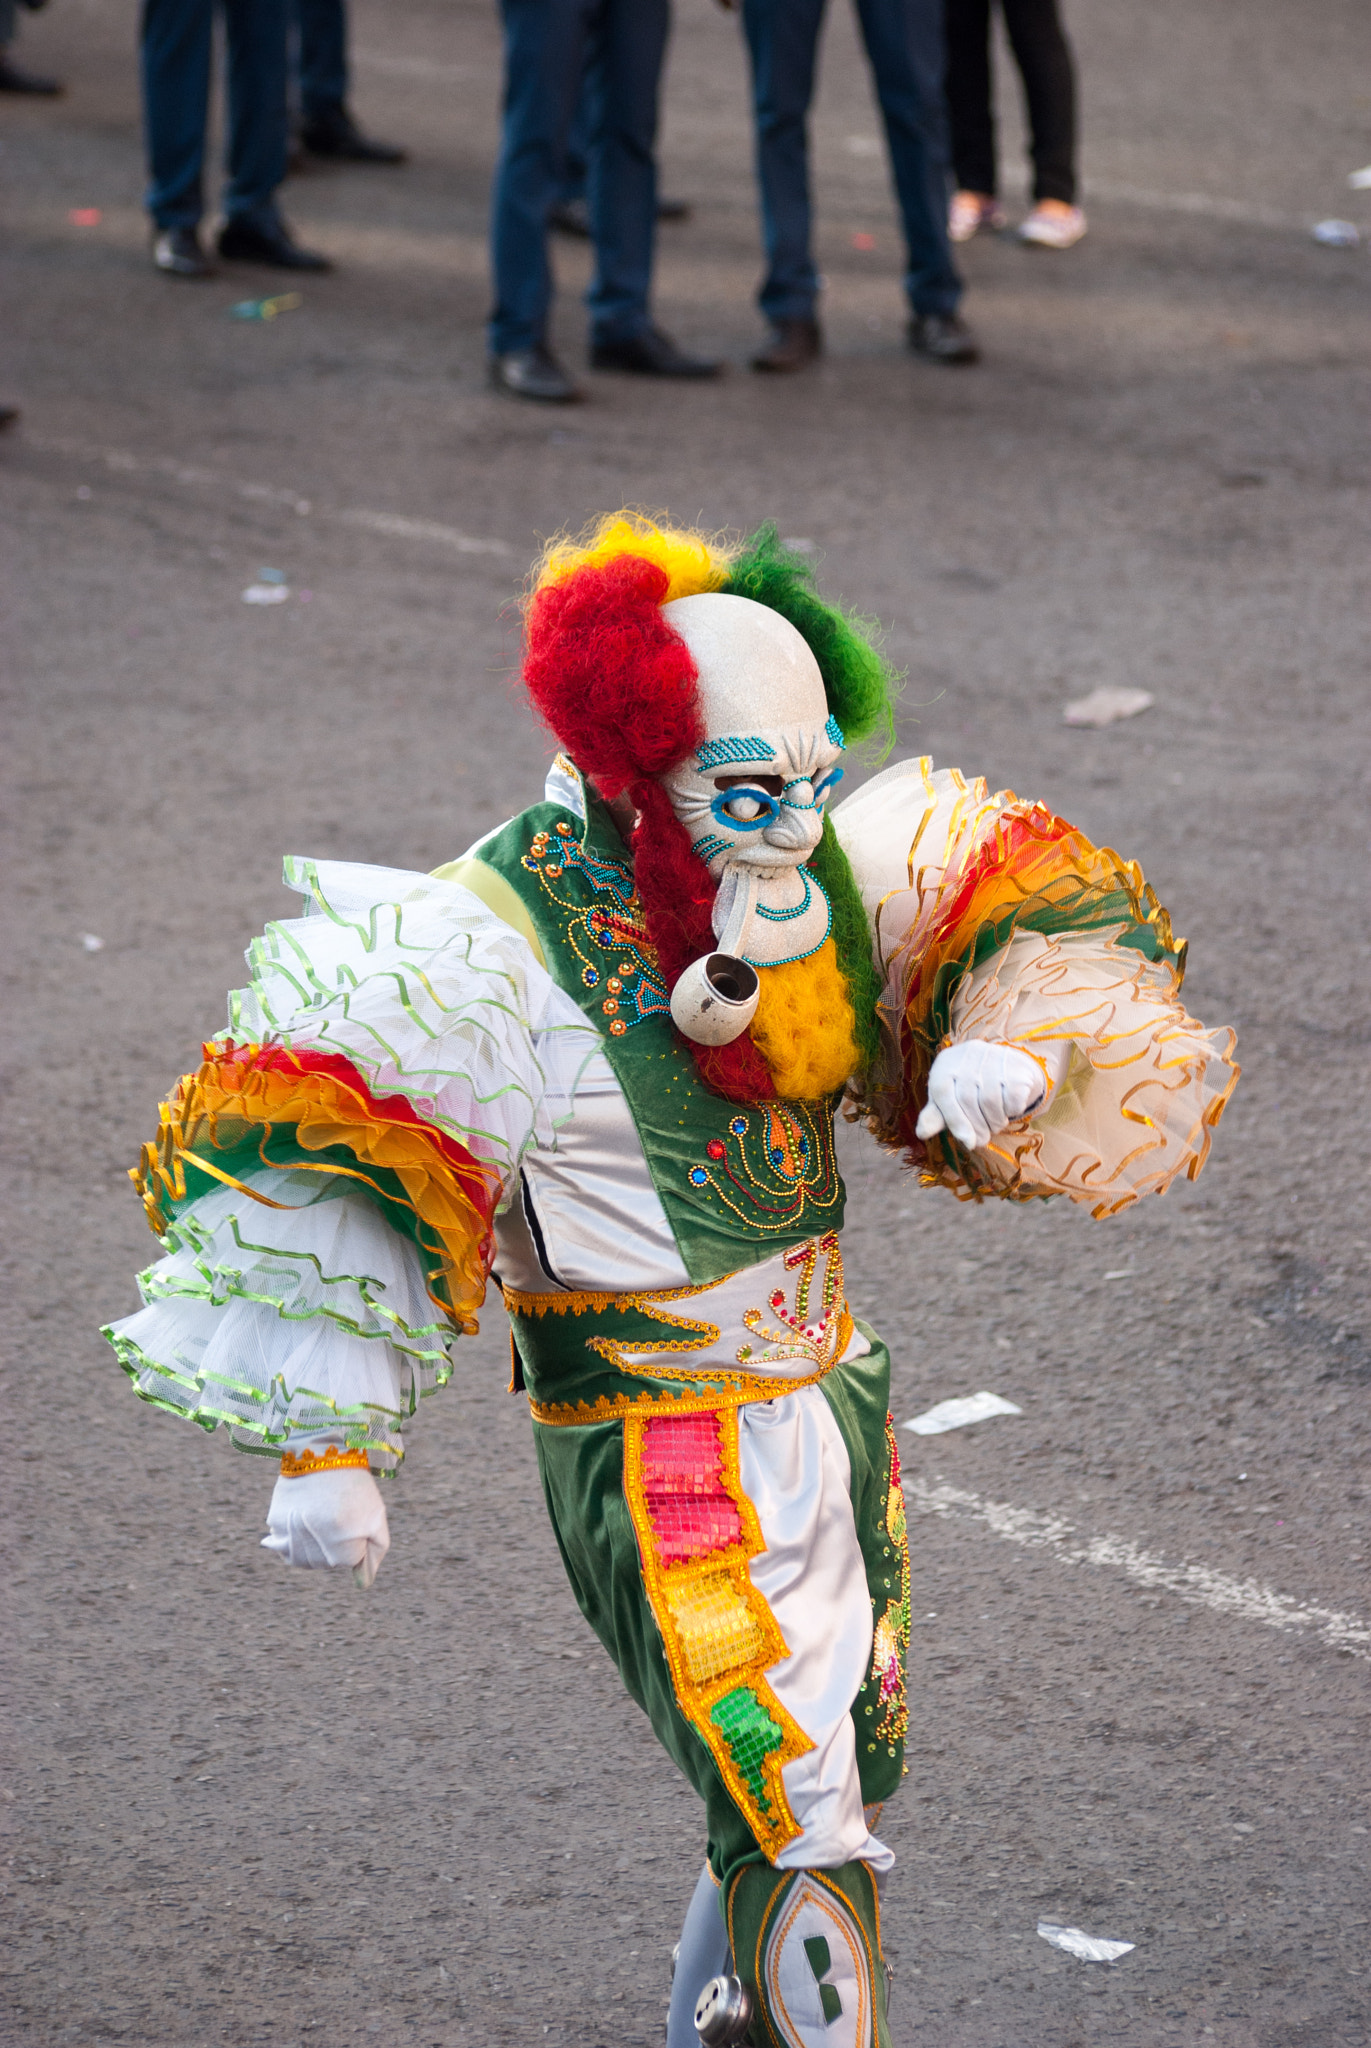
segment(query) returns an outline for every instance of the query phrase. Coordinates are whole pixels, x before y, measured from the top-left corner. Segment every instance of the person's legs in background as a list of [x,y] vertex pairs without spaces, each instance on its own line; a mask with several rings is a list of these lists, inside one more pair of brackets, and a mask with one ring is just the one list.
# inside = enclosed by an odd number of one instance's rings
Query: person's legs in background
[[548,250],[548,216],[555,199],[582,79],[590,0],[502,0],[505,66],[501,141],[493,181],[490,230],[494,301],[487,329],[491,381],[514,396],[564,403],[581,395],[550,351],[546,334],[554,289]]
[[331,267],[326,258],[295,245],[277,207],[276,192],[285,176],[290,145],[287,91],[287,0],[223,0],[227,51],[227,179],[224,196],[225,223],[218,240],[219,253],[227,259],[251,261],[294,270],[325,271]]
[[753,359],[754,370],[776,373],[798,370],[819,354],[822,341],[816,313],[819,279],[813,257],[807,121],[814,88],[817,46],[826,0],[742,0],[742,25],[748,46],[752,77],[756,161],[766,273],[758,295],[758,305],[771,330],[766,346]]
[[991,0],[944,0],[946,49],[946,97],[956,187],[949,212],[949,237],[954,244],[968,241],[980,228],[1000,228],[1005,219],[996,197],[998,187],[991,51]]
[[300,144],[308,153],[321,157],[379,164],[397,164],[406,161],[406,150],[370,138],[359,128],[347,105],[349,84],[347,0],[292,0],[292,8],[299,101]]
[[1072,246],[1086,233],[1086,219],[1076,200],[1076,98],[1074,65],[1055,0],[1002,0],[1006,29],[1023,84],[1028,113],[1034,171],[1032,212],[1020,230],[1020,238],[1028,244],[1061,249]]
[[140,63],[145,142],[149,173],[146,203],[154,228],[154,263],[169,275],[198,278],[210,271],[198,240],[198,227],[203,214],[203,169],[213,37],[213,0],[144,0],[141,22]]
[[657,214],[656,138],[659,90],[669,27],[669,0],[599,0],[592,13],[587,83],[590,115],[587,193],[596,269],[587,301],[591,314],[591,367],[681,379],[711,378],[719,373],[720,363],[681,351],[652,321],[649,305]]
[[857,0],[858,15],[885,124],[896,192],[902,214],[908,257],[905,286],[911,310],[910,343],[916,352],[946,365],[976,362],[977,348],[958,312],[963,286],[953,262],[948,234],[949,163],[944,95],[945,51],[941,0]]

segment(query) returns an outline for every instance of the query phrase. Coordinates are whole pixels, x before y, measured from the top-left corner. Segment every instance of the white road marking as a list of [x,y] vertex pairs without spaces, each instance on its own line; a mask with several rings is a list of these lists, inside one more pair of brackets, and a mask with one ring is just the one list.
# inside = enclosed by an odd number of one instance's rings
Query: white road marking
[[1063,1517],[1020,1508],[945,1484],[932,1484],[906,1475],[905,1490],[909,1505],[920,1512],[981,1522],[995,1534],[1021,1546],[1049,1550],[1063,1562],[1115,1569],[1137,1584],[1169,1592],[1190,1603],[1282,1630],[1309,1630],[1330,1647],[1371,1662],[1371,1626],[1356,1615],[1296,1600],[1252,1579],[1236,1579],[1198,1564],[1174,1563],[1115,1534],[1079,1539],[1075,1525]]
[[28,435],[27,444],[40,450],[102,465],[112,473],[154,475],[250,501],[280,505],[303,517],[313,514],[324,519],[392,537],[436,543],[460,553],[507,556],[514,552],[509,543],[491,536],[473,536],[440,522],[363,508],[320,505],[290,489],[264,483],[238,480],[165,457],[137,457],[130,453],[64,438]]

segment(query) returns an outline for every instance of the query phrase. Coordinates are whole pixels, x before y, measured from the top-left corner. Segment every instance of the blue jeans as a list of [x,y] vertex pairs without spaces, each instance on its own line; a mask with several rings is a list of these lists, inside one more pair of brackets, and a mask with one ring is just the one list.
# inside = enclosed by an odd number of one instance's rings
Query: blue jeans
[[[195,227],[204,214],[203,176],[215,0],[143,0],[141,62],[145,131],[150,177],[146,203],[158,229]],[[226,23],[228,131],[224,211],[229,217],[267,222],[275,218],[274,195],[286,172],[288,154],[286,0],[220,0]]]
[[492,198],[491,241],[494,300],[488,331],[490,352],[503,355],[544,341],[554,288],[548,252],[547,211],[557,198],[578,99],[584,87],[589,96],[588,201],[596,267],[587,300],[596,342],[633,338],[647,330],[656,209],[655,149],[658,90],[668,31],[668,0],[501,0],[506,45],[503,127]]
[[[963,284],[952,261],[947,229],[949,153],[943,87],[945,64],[942,0],[855,0],[884,124],[907,248],[906,293],[915,313],[952,314],[959,304]],[[752,64],[757,163],[767,274],[758,297],[762,312],[770,321],[812,317],[819,286],[812,254],[807,121],[814,85],[817,45],[826,0],[743,0],[742,19]]]
[[345,0],[290,0],[297,40],[297,70],[300,110],[306,122],[344,106],[348,90],[347,25]]

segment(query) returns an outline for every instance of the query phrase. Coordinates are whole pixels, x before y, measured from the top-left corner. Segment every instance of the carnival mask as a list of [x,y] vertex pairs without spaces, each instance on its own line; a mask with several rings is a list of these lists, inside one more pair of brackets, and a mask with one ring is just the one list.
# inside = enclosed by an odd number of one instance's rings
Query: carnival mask
[[[673,991],[673,1016],[687,1036],[722,1044],[745,1029],[756,1007],[756,970],[806,958],[826,941],[832,919],[827,897],[804,865],[822,837],[823,810],[842,776],[843,734],[830,714],[816,657],[798,631],[776,611],[744,597],[706,592],[664,605],[662,615],[688,646],[698,671],[698,697],[707,735],[692,757],[660,778],[673,809],[718,886],[712,921],[720,952],[694,964]],[[709,990],[723,977],[719,1002],[709,1001]]]

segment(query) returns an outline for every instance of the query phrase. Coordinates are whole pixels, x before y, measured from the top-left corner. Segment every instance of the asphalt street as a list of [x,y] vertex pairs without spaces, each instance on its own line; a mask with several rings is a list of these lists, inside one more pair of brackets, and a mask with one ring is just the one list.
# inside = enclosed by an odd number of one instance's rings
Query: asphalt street
[[[1367,930],[1368,250],[1315,244],[1319,218],[1371,219],[1346,175],[1371,159],[1365,11],[1352,0],[1067,0],[1084,82],[1086,242],[1065,257],[979,240],[964,255],[982,366],[949,373],[904,353],[895,225],[867,77],[846,9],[833,10],[814,143],[829,354],[811,375],[766,383],[746,371],[759,261],[737,24],[702,0],[679,5],[664,133],[665,184],[695,210],[660,236],[659,315],[675,336],[730,358],[717,388],[588,376],[589,404],[548,414],[483,387],[484,213],[499,101],[496,18],[470,0],[359,0],[355,106],[414,155],[401,171],[313,168],[285,188],[295,229],[339,264],[269,322],[229,313],[292,282],[246,267],[191,286],[152,273],[142,215],[133,0],[61,0],[22,23],[17,57],[67,78],[63,101],[0,103],[4,213],[0,394],[24,412],[0,445],[5,605],[5,1609],[3,2039],[24,2045],[657,2048],[671,1946],[702,1855],[701,1816],[574,1608],[547,1523],[496,1302],[444,1395],[425,1406],[389,1501],[394,1545],[374,1590],[283,1567],[258,1547],[272,1468],[135,1403],[99,1334],[155,1252],[126,1177],[165,1089],[218,1027],[250,937],[292,907],[279,871],[286,852],[428,869],[540,794],[547,749],[514,688],[518,587],[544,536],[625,501],[735,530],[769,518],[813,548],[825,587],[880,621],[906,683],[899,745],[1039,798],[1141,864],[1191,945],[1190,1007],[1238,1030],[1244,1076],[1202,1179],[1104,1225],[1064,1206],[963,1208],[848,1133],[850,1296],[891,1340],[897,1419],[985,1388],[1023,1411],[935,1438],[904,1432],[916,1592],[909,1777],[884,1826],[899,1859],[885,1902],[899,2048],[1363,2048],[1371,2041],[1368,1492]],[[1142,686],[1154,707],[1100,732],[1066,727],[1062,706],[1103,683]],[[585,250],[562,246],[558,345],[582,368]],[[1040,1919],[1135,1944],[1114,1964],[1084,1964],[1038,1937]],[[1017,109],[1002,76],[1012,192],[1022,192]],[[242,602],[267,569],[285,579],[281,604]]]

